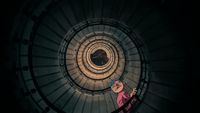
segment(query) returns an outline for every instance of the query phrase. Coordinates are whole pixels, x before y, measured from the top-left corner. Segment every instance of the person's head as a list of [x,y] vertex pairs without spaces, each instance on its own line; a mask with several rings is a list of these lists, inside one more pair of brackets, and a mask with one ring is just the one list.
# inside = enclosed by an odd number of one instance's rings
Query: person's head
[[111,87],[112,91],[116,93],[118,93],[122,91],[124,87],[123,83],[121,81],[117,80],[116,80]]

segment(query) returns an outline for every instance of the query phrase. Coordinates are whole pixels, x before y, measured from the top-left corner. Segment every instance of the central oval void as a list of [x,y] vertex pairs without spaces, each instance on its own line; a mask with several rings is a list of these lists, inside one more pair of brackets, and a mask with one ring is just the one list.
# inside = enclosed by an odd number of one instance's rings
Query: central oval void
[[108,61],[109,60],[105,51],[101,49],[96,50],[93,54],[91,54],[90,58],[91,56],[91,60],[95,65],[99,66],[102,66],[106,64]]

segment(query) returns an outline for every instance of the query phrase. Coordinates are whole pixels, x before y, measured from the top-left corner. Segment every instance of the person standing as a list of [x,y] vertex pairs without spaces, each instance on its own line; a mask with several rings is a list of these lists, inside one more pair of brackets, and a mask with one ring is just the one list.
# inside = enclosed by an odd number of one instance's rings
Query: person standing
[[[118,80],[116,81],[115,81],[113,85],[112,84],[111,88],[113,92],[118,94],[117,98],[117,102],[118,108],[119,108],[125,104],[132,96],[135,96],[137,91],[135,87],[132,92],[129,94],[123,90],[124,88],[124,86],[122,82]],[[129,112],[129,109],[133,106],[130,104],[125,108],[127,112],[128,110]],[[124,112],[119,112],[122,113]]]

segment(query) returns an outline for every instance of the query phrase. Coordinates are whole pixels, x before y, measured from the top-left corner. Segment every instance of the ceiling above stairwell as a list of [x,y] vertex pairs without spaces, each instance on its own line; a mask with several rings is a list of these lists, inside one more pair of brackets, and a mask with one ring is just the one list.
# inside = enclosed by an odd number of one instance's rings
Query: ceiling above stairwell
[[[69,78],[71,82],[74,86],[78,86],[81,91],[85,89],[86,91],[90,91],[90,93],[103,93],[106,91],[110,91],[110,83],[115,80],[122,80],[127,77],[131,78],[131,74],[133,71],[128,70],[134,70],[137,65],[137,69],[138,75],[141,70],[140,63],[140,57],[137,49],[134,43],[129,36],[127,36],[124,32],[120,30],[120,27],[116,28],[113,24],[113,21],[117,23],[115,20],[103,19],[93,19],[89,20],[80,23],[80,24],[76,25],[76,28],[72,28],[65,36],[60,46],[60,61],[61,69],[64,75],[67,75],[66,78]],[[105,52],[104,56],[99,53],[101,55],[98,57],[104,57],[101,61],[108,60],[105,64],[101,65],[95,64],[92,58],[97,57],[97,55],[92,57],[93,54],[99,51]],[[134,83],[127,83],[130,88],[136,87],[139,79],[139,75],[136,76]],[[80,79],[87,81],[89,85],[86,85],[85,82],[80,82]],[[118,22],[118,26],[121,24]],[[126,73],[123,72],[126,71]]]

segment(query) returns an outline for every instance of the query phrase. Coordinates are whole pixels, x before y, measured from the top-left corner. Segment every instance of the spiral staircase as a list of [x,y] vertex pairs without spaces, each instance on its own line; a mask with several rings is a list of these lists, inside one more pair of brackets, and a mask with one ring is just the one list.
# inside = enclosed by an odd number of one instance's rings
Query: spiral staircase
[[[180,111],[180,107],[184,101],[184,96],[182,96],[186,71],[185,62],[185,53],[177,37],[178,33],[174,32],[173,23],[168,22],[168,17],[159,10],[159,7],[164,1],[158,3],[142,0],[45,0],[29,0],[25,1],[16,19],[12,34],[13,39],[16,50],[16,71],[18,87],[17,96],[18,101],[23,105],[28,103],[29,110],[24,112],[37,113],[116,113],[123,111],[128,113],[125,109],[132,99],[136,99],[132,106],[135,106],[128,112],[134,113],[176,113]],[[130,93],[133,88],[137,88],[137,93],[135,98],[131,98],[124,106],[118,108],[116,102],[117,94],[113,93],[110,87],[114,80],[121,80],[124,84],[124,90]]]

